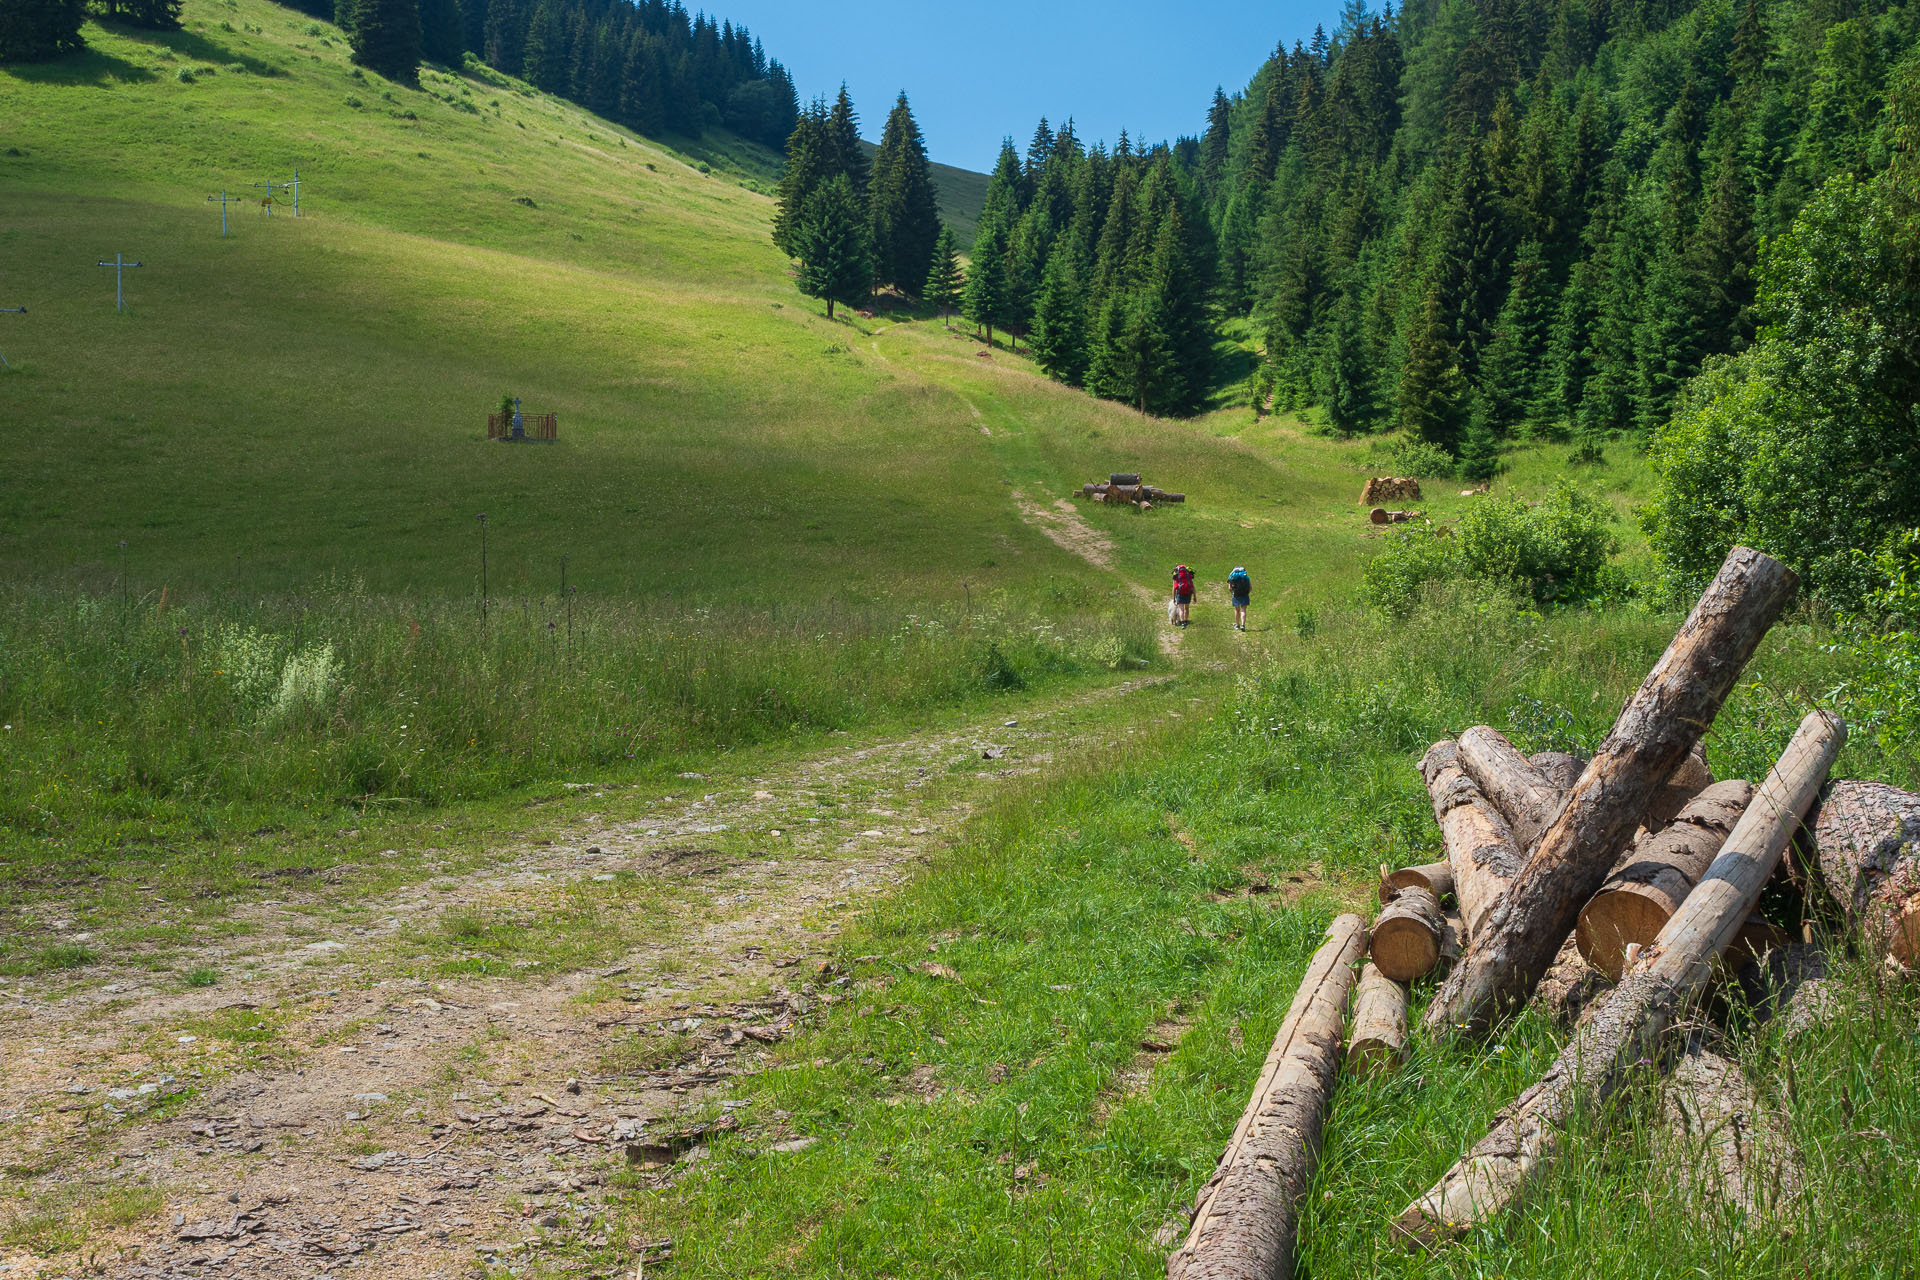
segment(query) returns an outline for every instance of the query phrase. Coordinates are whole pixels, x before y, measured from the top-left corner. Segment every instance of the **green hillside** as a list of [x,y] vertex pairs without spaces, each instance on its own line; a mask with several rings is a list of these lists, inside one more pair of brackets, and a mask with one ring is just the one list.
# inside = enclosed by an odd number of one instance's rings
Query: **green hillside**
[[[934,162],[930,165],[936,187],[941,218],[953,232],[957,243],[964,251],[973,242],[985,200],[990,175]],[[878,150],[878,145],[862,140],[862,145],[869,158]]]

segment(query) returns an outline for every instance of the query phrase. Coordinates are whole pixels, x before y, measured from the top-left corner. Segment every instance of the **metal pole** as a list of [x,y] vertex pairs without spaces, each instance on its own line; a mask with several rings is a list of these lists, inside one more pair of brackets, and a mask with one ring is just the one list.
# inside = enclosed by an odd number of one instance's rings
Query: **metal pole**
[[[0,308],[0,313],[8,313],[27,314],[27,308],[23,307],[12,307],[10,308]],[[0,367],[12,368],[6,360],[4,355],[0,355]],[[563,564],[563,578],[564,576],[564,562]]]
[[117,252],[114,261],[99,260],[97,265],[101,267],[112,267],[116,269],[116,312],[124,311],[123,283],[124,269],[143,267],[143,262],[124,263],[123,254]]
[[223,187],[219,195],[206,197],[209,202],[217,202],[221,204],[222,216],[222,237],[228,236],[228,204],[238,202],[239,197],[229,197]]
[[293,172],[294,176],[291,185],[293,201],[293,216],[300,217],[299,192],[300,181],[297,166]]

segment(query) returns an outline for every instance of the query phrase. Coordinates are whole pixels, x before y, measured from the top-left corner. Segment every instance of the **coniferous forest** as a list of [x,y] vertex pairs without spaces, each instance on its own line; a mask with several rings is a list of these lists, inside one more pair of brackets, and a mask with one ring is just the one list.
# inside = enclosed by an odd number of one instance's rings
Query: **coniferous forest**
[[[1274,52],[1240,93],[1216,92],[1199,136],[1143,147],[1122,133],[1111,150],[1041,121],[1023,155],[1004,144],[958,298],[974,325],[1024,340],[1050,375],[1156,414],[1191,414],[1219,397],[1214,343],[1224,325],[1245,322],[1259,351],[1252,398],[1344,433],[1395,431],[1444,452],[1471,478],[1494,475],[1504,446],[1531,439],[1650,443],[1674,493],[1648,516],[1668,563],[1707,565],[1765,518],[1781,524],[1831,590],[1874,529],[1919,519],[1920,447],[1911,407],[1920,388],[1913,343],[1886,338],[1916,331],[1912,202],[1903,196],[1903,125],[1913,107],[1920,4],[1863,0],[1418,0],[1399,11],[1350,0],[1336,29]],[[1781,453],[1734,476],[1722,460],[1734,419],[1750,422],[1759,405],[1834,403],[1820,425],[1796,420],[1760,434]],[[1845,458],[1859,482],[1835,504],[1846,530],[1783,491],[1824,477],[1795,470]],[[1801,354],[1850,308],[1860,341],[1817,369]],[[790,177],[782,216],[789,223],[816,180]],[[872,278],[913,291],[913,273],[895,261]],[[1746,396],[1745,416],[1712,406],[1720,393]],[[1852,369],[1849,395],[1836,391],[1842,362]],[[832,115],[852,118],[844,92]]]

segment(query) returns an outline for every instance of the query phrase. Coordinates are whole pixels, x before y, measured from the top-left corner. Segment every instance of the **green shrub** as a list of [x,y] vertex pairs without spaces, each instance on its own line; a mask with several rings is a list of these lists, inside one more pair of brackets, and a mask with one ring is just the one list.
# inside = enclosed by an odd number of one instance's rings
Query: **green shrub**
[[1395,535],[1363,570],[1364,596],[1369,603],[1396,616],[1407,616],[1419,603],[1429,584],[1459,578],[1495,584],[1535,604],[1568,603],[1619,593],[1621,585],[1609,576],[1608,557],[1617,549],[1617,539],[1608,527],[1613,513],[1603,501],[1562,480],[1538,505],[1507,495],[1489,497],[1473,507],[1454,531],[1430,524],[1413,525]]
[[1858,676],[1841,687],[1838,700],[1847,719],[1859,730],[1869,731],[1890,754],[1909,756],[1920,754],[1920,528],[1896,534],[1870,562],[1880,585],[1868,593],[1866,610],[1840,616],[1837,649],[1859,662]]
[[1396,436],[1374,444],[1366,462],[1374,470],[1401,476],[1428,478],[1451,478],[1457,474],[1458,464],[1456,459],[1444,449],[1429,442],[1402,436]]

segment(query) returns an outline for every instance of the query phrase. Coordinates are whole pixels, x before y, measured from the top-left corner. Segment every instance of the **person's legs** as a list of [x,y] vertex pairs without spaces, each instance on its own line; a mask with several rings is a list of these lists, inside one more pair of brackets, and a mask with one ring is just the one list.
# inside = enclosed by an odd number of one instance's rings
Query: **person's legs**
[[1246,617],[1246,605],[1236,603],[1234,607],[1235,613],[1235,624],[1238,629],[1244,630]]

